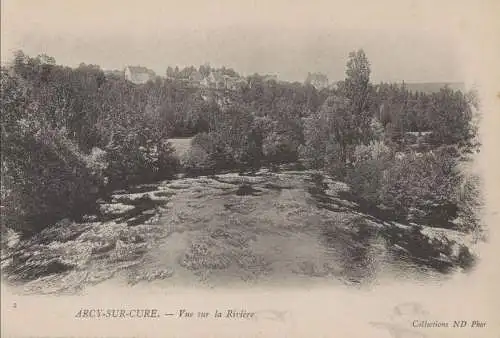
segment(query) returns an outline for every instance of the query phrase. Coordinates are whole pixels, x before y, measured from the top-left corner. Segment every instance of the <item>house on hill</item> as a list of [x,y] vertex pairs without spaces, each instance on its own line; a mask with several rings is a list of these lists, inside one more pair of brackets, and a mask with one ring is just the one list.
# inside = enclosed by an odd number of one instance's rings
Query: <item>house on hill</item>
[[194,70],[189,77],[189,81],[191,85],[191,86],[198,87],[200,86],[203,79],[203,77],[201,73],[197,70]]
[[214,75],[213,72],[210,72],[209,74],[202,79],[200,83],[201,85],[202,86],[206,88],[215,88],[216,80]]
[[123,79],[124,77],[124,71],[122,70],[104,70],[104,74],[109,77],[113,77]]
[[149,81],[154,79],[156,75],[155,72],[145,67],[137,66],[127,66],[124,71],[125,75],[125,79],[133,83],[138,84],[143,84]]
[[318,90],[325,89],[323,88],[328,88],[329,84],[329,82],[328,78],[325,74],[319,73],[308,73],[305,83],[313,86]]
[[204,88],[208,89],[227,90],[233,90],[231,91],[237,90],[247,85],[247,80],[238,76],[240,75],[230,75],[224,74],[220,71],[212,71],[200,81],[200,85]]
[[216,72],[212,71],[208,76],[203,79],[201,83],[203,87],[207,88],[216,89],[224,89],[225,87],[225,80],[223,76],[218,72]]

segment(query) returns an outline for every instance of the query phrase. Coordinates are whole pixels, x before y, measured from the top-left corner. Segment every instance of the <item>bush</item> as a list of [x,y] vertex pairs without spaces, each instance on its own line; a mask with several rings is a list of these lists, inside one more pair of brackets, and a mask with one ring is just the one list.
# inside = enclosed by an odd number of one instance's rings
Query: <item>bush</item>
[[263,141],[263,154],[268,162],[279,163],[287,163],[297,161],[298,157],[298,149],[299,145],[297,141],[293,139],[291,135],[284,134],[280,134],[273,132],[268,135]]
[[390,201],[392,206],[401,214],[412,209],[417,211],[415,215],[409,215],[416,218],[431,222],[445,223],[456,216],[456,197],[455,190],[459,183],[459,173],[456,167],[456,155],[447,148],[442,148],[433,153],[420,154],[412,153],[396,162],[394,166],[390,167],[387,174],[388,181],[383,192],[383,199]]
[[185,166],[188,171],[195,172],[213,171],[220,170],[229,169],[236,166],[236,162],[229,146],[223,142],[220,136],[215,132],[208,133],[201,133],[195,136],[191,142],[191,147],[184,159]]
[[155,179],[168,179],[173,177],[175,173],[179,172],[180,166],[180,160],[175,155],[175,150],[172,145],[172,144],[165,140],[159,142],[158,147],[154,148],[158,154],[156,159],[153,163],[153,166],[157,168],[157,174]]
[[116,146],[111,146],[106,149],[106,160],[108,163],[104,174],[109,179],[111,188],[122,187],[126,185],[149,182],[160,179],[171,178],[178,169],[179,165],[179,160],[174,157],[174,150],[168,142],[164,141],[158,141],[157,143],[147,142],[144,146],[136,140],[128,140]]
[[194,173],[203,172],[214,169],[215,165],[210,159],[209,154],[201,146],[197,145],[192,145],[190,149],[186,152],[181,160],[181,163],[188,173]]
[[348,172],[347,181],[356,197],[367,206],[376,207],[389,210],[394,219],[427,223],[431,226],[453,227],[450,221],[457,217],[460,206],[457,189],[460,185],[461,178],[456,166],[457,155],[454,150],[444,146],[433,153],[419,154],[414,152],[405,154],[399,157],[388,154],[378,157],[373,157],[366,158],[366,153],[374,150],[358,149],[358,154],[360,158]]
[[370,205],[379,206],[382,202],[382,191],[384,182],[383,178],[387,163],[378,159],[368,159],[359,162],[353,167],[347,171],[346,180],[350,186],[352,192],[359,198]]
[[[262,156],[262,143],[261,136],[258,129],[255,125],[254,116],[244,109],[236,107],[229,107],[216,112],[213,119],[214,120],[210,127],[210,132],[196,135],[192,141],[192,145],[198,147],[208,154],[208,160],[209,166],[215,170],[254,168],[259,167]],[[193,157],[193,161],[200,160]],[[200,151],[196,150],[200,156]],[[190,155],[195,156],[195,152]]]
[[216,146],[216,141],[213,137],[213,134],[209,133],[198,133],[191,141],[191,146],[193,147],[197,147],[202,150],[208,154],[214,153],[216,150],[217,144]]
[[3,160],[2,181],[2,220],[5,226],[27,233],[35,232],[48,225],[64,217],[82,215],[92,209],[95,199],[104,183],[101,176],[94,169],[89,167],[85,156],[78,151],[76,146],[59,133],[48,130],[32,136],[25,136],[14,144],[10,143],[11,150],[15,148],[21,157],[17,159],[13,158],[14,153],[7,151]]
[[300,159],[306,167],[315,169],[322,168],[326,165],[328,158],[336,158],[335,154],[336,152],[333,146],[337,144],[330,138],[330,134],[328,126],[328,122],[325,116],[320,114],[313,114],[304,120],[304,137],[305,141],[304,144],[299,146],[298,150]]
[[367,145],[358,145],[354,148],[353,155],[353,159],[354,163],[362,162],[369,160],[388,159],[391,155],[391,149],[382,141],[372,141]]
[[455,223],[460,230],[467,231],[471,231],[475,233],[479,236],[483,236],[482,231],[480,216],[483,201],[480,192],[480,186],[481,182],[478,176],[471,174],[463,174],[461,177],[461,182],[456,188],[458,214]]
[[392,154],[389,148],[383,142],[375,141],[367,145],[360,145],[356,146],[353,152],[354,161],[346,173],[346,182],[351,185],[351,190],[355,195],[359,197],[368,204],[376,206],[382,203],[382,195],[384,180],[392,159]]

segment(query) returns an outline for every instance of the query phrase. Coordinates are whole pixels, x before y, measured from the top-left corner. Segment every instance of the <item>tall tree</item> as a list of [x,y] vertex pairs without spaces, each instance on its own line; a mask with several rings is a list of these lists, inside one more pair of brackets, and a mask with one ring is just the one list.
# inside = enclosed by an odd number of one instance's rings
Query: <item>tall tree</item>
[[370,94],[374,93],[370,80],[371,69],[369,61],[364,51],[361,49],[350,53],[346,67],[346,78],[340,87],[340,94],[348,99],[348,112],[352,115],[351,128],[353,129],[349,134],[351,138],[348,142],[352,144],[365,143],[369,142],[371,137],[370,132],[370,126],[373,109],[370,109],[373,99]]
[[166,72],[167,79],[168,78],[174,78],[175,74],[173,68],[170,66],[168,66]]
[[331,97],[325,101],[321,110],[322,114],[326,114],[331,135],[338,149],[338,156],[341,166],[347,164],[351,159],[352,150],[356,144],[368,143],[371,138],[371,124],[372,120],[369,108],[369,97],[371,92],[370,75],[370,65],[363,49],[350,53],[346,68],[346,78],[340,86],[339,95]]
[[345,96],[351,100],[351,105],[354,110],[353,113],[360,114],[367,108],[370,85],[370,75],[371,73],[370,64],[366,55],[362,48],[361,50],[354,51],[349,54],[346,71],[346,78],[344,84]]

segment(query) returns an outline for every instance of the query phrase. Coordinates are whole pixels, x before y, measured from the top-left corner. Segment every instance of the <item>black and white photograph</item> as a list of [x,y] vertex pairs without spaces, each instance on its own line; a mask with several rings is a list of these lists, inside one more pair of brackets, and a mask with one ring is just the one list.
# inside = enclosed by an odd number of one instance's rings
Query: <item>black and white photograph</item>
[[[471,27],[482,20],[468,18],[469,8],[484,15],[484,31],[493,34],[494,1],[389,1],[375,2],[221,1],[6,1],[2,1],[1,127],[1,259],[2,291],[10,294],[2,309],[11,318],[19,316],[30,299],[59,300],[69,296],[74,304],[62,320],[81,324],[81,317],[87,317],[86,327],[112,321],[127,325],[137,317],[161,317],[161,329],[147,333],[102,331],[102,336],[178,337],[171,325],[200,326],[203,319],[243,321],[280,319],[280,312],[235,300],[220,307],[161,302],[162,294],[201,292],[303,291],[327,288],[351,295],[374,294],[378,288],[407,285],[429,288],[476,276],[482,264],[494,264],[483,252],[492,242],[494,227],[484,216],[493,209],[485,193],[494,186],[477,164],[487,142],[483,130],[487,102],[485,83],[463,61],[469,46],[462,46]],[[425,310],[393,303],[395,313],[410,315],[399,331],[376,328],[384,323],[372,323],[373,332],[356,332],[323,327],[320,337],[498,337],[500,324],[481,317],[452,317],[442,313],[424,316]],[[114,290],[125,297],[146,292],[158,302],[153,310],[130,310],[118,300],[98,309],[86,297],[95,290]],[[50,329],[39,330],[26,318],[27,326],[10,330],[11,337],[60,336]],[[260,335],[249,333],[240,336],[302,336],[294,331],[267,333],[263,328]],[[215,331],[198,332],[189,336],[215,337]],[[348,306],[341,299],[325,308]],[[2,327],[14,329],[13,321],[2,320]],[[79,330],[71,336],[97,336]],[[96,293],[103,302],[106,292]]]

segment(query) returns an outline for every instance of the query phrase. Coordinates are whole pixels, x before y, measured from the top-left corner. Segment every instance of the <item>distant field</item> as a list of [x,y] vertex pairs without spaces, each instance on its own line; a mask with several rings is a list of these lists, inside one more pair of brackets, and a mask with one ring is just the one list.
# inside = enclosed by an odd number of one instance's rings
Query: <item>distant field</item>
[[175,149],[175,153],[180,159],[184,153],[187,152],[190,147],[191,143],[192,137],[188,138],[175,138],[169,139],[169,141],[173,146]]
[[414,91],[424,92],[426,93],[439,92],[440,89],[446,87],[444,86],[448,86],[450,89],[464,91],[465,87],[465,83],[445,83],[433,82],[431,83],[405,83],[405,85],[409,90]]

